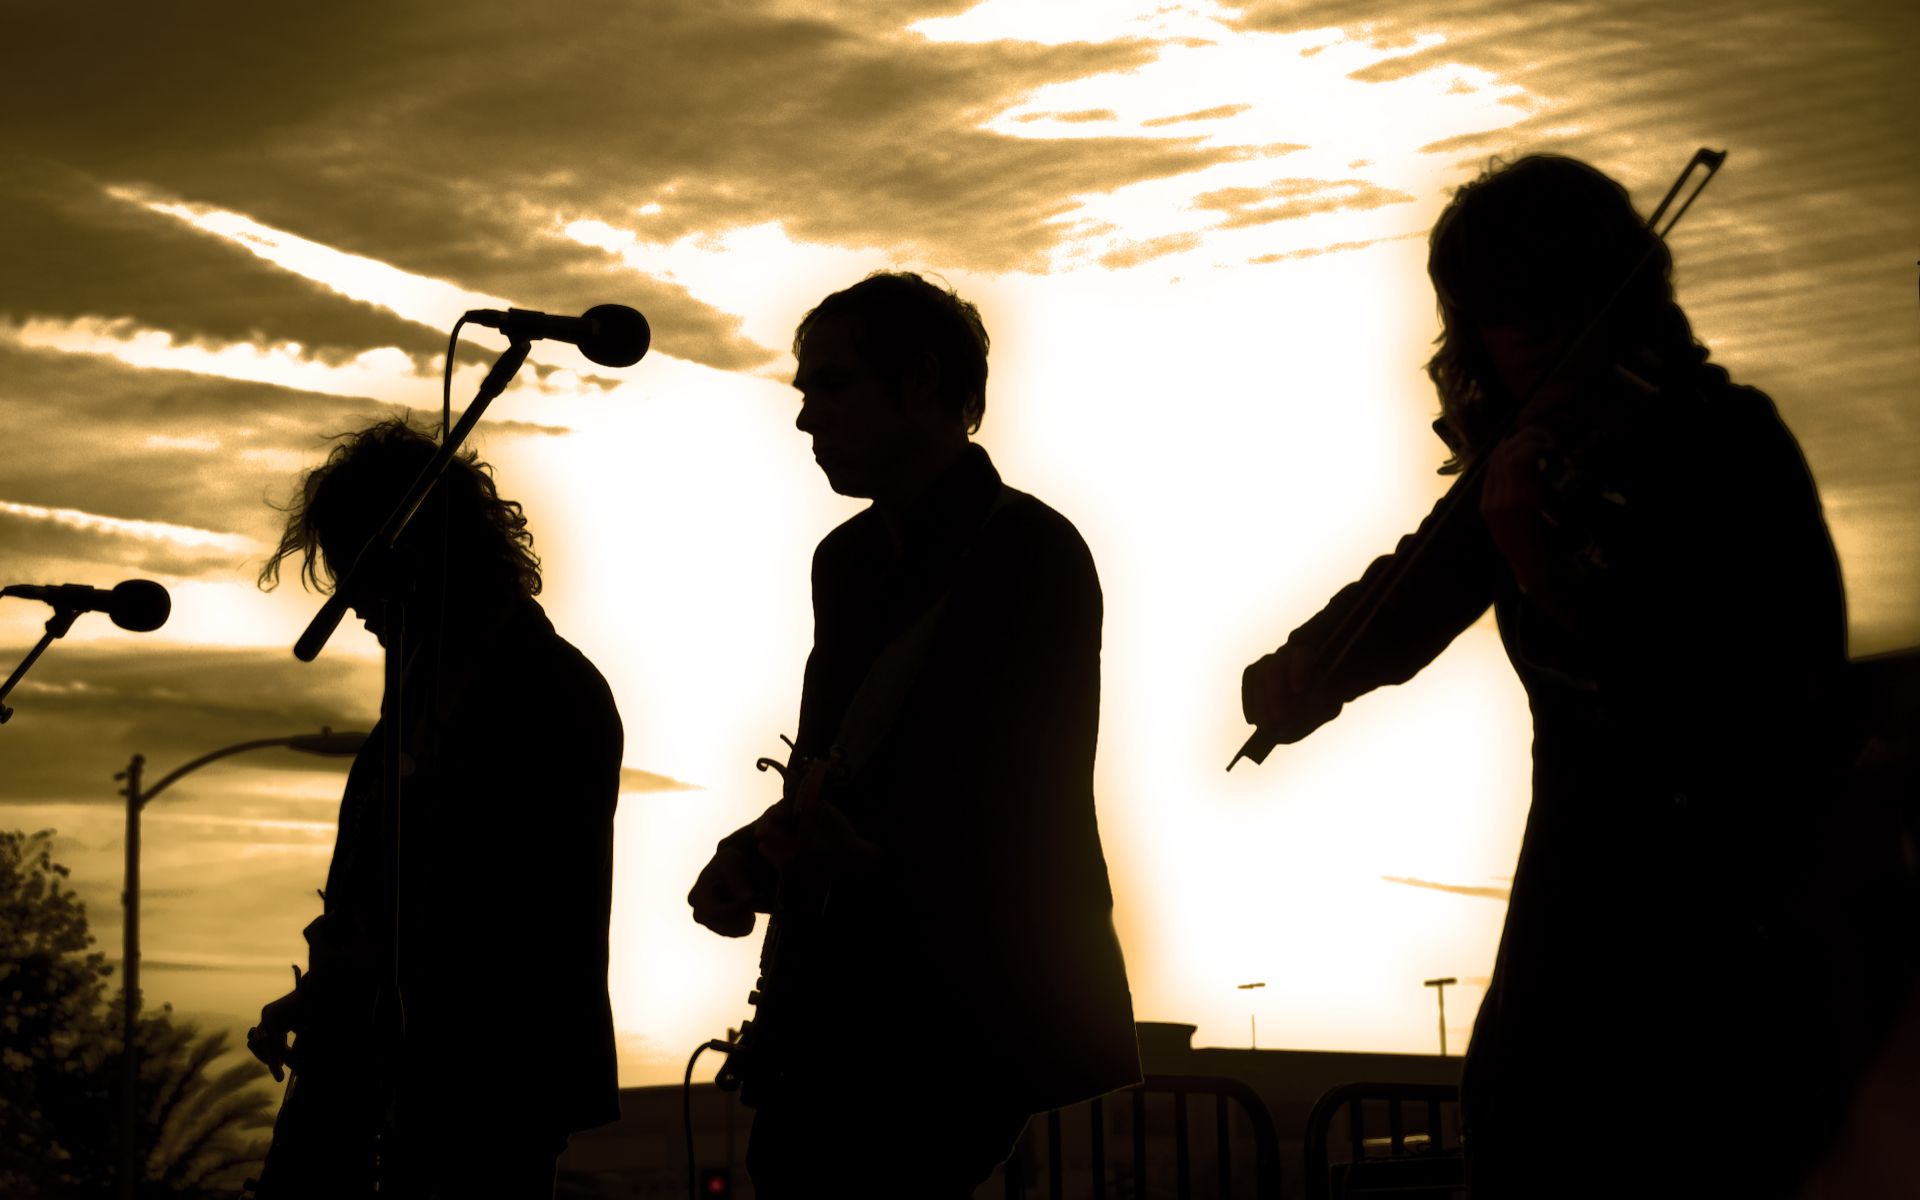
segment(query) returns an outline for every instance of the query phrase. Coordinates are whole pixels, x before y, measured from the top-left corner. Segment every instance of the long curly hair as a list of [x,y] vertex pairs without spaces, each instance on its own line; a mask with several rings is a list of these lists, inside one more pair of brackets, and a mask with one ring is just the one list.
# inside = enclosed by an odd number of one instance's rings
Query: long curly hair
[[[298,556],[303,586],[330,593],[349,563],[330,560],[326,546],[345,547],[373,534],[438,449],[433,436],[397,417],[339,435],[325,462],[304,474],[290,502],[281,509],[286,518],[280,541],[259,572],[258,584],[269,591],[278,584],[282,561]],[[508,583],[524,596],[538,595],[542,586],[540,564],[521,504],[499,497],[491,467],[469,449],[453,456],[429,499],[403,533],[401,547],[416,546],[446,523],[449,563],[468,576]]]
[[1698,363],[1708,357],[1674,298],[1672,257],[1667,247],[1645,224],[1621,184],[1581,160],[1554,154],[1529,154],[1507,164],[1495,158],[1484,173],[1458,189],[1431,231],[1428,269],[1436,294],[1442,334],[1425,369],[1437,388],[1442,411],[1434,427],[1453,453],[1440,472],[1459,473],[1498,440],[1517,413],[1520,399],[1507,393],[1482,343],[1479,326],[1512,324],[1582,329],[1644,254],[1649,256],[1622,295],[1600,336],[1616,347],[1647,346],[1673,366]]

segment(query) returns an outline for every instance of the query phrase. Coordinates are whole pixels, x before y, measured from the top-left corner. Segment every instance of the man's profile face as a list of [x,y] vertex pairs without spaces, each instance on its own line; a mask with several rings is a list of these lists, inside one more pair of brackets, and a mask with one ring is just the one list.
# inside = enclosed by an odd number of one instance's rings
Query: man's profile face
[[829,316],[817,319],[803,340],[793,385],[803,396],[795,427],[811,437],[814,456],[833,489],[843,495],[871,499],[890,485],[903,458],[937,426],[931,404],[905,395],[901,386],[883,375],[858,349],[851,318]]

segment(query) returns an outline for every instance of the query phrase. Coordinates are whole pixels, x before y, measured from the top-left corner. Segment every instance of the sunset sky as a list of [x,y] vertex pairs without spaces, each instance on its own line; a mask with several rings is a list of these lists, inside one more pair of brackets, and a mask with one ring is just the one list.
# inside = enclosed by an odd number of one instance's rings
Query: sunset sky
[[[468,307],[635,305],[652,321],[653,353],[620,371],[543,343],[474,443],[527,511],[546,569],[548,614],[611,681],[627,730],[611,977],[626,1085],[674,1081],[691,1048],[744,1017],[758,939],[728,943],[694,927],[682,897],[715,841],[775,798],[751,763],[793,729],[810,629],[808,562],[817,539],[860,506],[830,493],[793,425],[791,327],[812,302],[877,268],[937,271],[981,308],[994,343],[983,441],[1007,479],[1071,518],[1092,546],[1106,595],[1103,715],[1096,791],[1138,1016],[1199,1023],[1198,1044],[1243,1045],[1252,1012],[1264,1046],[1432,1051],[1434,975],[1460,977],[1449,1045],[1463,1046],[1492,958],[1527,803],[1528,713],[1488,619],[1412,684],[1365,699],[1310,741],[1233,772],[1240,672],[1416,521],[1444,488],[1423,363],[1436,330],[1423,238],[1450,191],[1497,155],[1549,149],[1594,161],[1650,208],[1698,145],[1727,148],[1728,164],[1674,237],[1681,300],[1720,363],[1773,395],[1813,466],[1845,569],[1856,655],[1920,644],[1920,323],[1913,266],[1920,255],[1920,8],[1908,0],[1184,3],[1138,0],[668,2],[114,6],[10,2],[0,95],[0,583],[164,581],[175,603],[166,628],[136,636],[89,615],[17,689],[0,741],[0,827],[53,828],[105,949],[118,956],[121,813],[111,776],[139,751],[155,773],[245,738],[369,725],[379,694],[377,647],[351,622],[312,665],[289,652],[320,598],[252,584],[298,472],[325,456],[325,436],[402,409],[436,417],[446,331]],[[143,983],[149,1000],[239,1031],[289,983],[331,848],[339,765],[269,751],[207,769],[147,811]],[[0,670],[39,636],[45,605],[0,602]],[[482,330],[461,347],[456,408],[503,343]]]

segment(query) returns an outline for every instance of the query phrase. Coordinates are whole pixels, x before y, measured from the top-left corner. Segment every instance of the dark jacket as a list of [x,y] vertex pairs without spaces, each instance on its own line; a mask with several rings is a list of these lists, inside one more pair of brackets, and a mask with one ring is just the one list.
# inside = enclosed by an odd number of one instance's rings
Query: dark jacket
[[[1092,781],[1098,718],[1101,596],[1090,552],[1069,522],[1032,496],[1004,490],[985,452],[974,446],[946,473],[903,525],[899,555],[878,513],[870,509],[838,528],[817,547],[813,569],[815,643],[807,664],[797,743],[801,754],[823,754],[874,659],[911,622],[944,594],[947,604],[910,689],[877,753],[835,799],[861,832],[884,848],[888,867],[879,877],[834,887],[810,984],[809,1017],[822,1043],[904,1046],[920,1080],[962,1082],[1003,1102],[1037,1112],[1125,1086],[1140,1078],[1130,1002],[1095,815]],[[727,840],[751,850],[750,828]]]
[[333,1013],[366,1012],[369,994],[378,994],[380,1019],[360,1029],[401,1062],[400,1089],[420,1105],[561,1135],[618,1118],[614,1037],[607,983],[613,837],[623,733],[609,688],[592,664],[557,634],[538,605],[528,599],[504,623],[443,656],[436,681],[430,645],[413,656],[405,682],[398,968],[406,1031],[394,1051],[399,1008],[394,1002],[393,888],[382,719],[350,773],[322,917],[309,928],[313,988]]

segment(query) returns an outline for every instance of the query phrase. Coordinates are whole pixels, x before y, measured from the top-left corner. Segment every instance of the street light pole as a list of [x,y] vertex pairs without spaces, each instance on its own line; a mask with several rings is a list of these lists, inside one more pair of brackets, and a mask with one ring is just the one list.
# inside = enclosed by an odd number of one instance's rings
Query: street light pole
[[148,802],[181,777],[219,759],[255,749],[282,746],[317,755],[339,757],[356,755],[369,735],[357,732],[337,733],[324,726],[319,733],[257,739],[215,750],[168,773],[150,788],[143,789],[144,755],[133,754],[126,769],[113,777],[126,783],[122,793],[127,801],[123,903],[123,1049],[121,1066],[120,1157],[117,1192],[121,1200],[133,1200],[139,1175],[136,1028],[140,1006],[138,984],[141,811]]
[[123,1050],[121,1064],[121,1100],[120,1195],[127,1200],[132,1198],[139,1165],[136,1143],[137,1116],[135,1030],[140,1003],[138,990],[140,825],[141,791],[144,755],[133,754],[126,771],[115,777],[127,781],[122,794],[127,798],[123,892],[123,949],[122,972],[123,998]]
[[[1257,1049],[1257,1025],[1256,1014],[1250,1005],[1250,1049]],[[1236,985],[1236,990],[1249,990],[1264,988],[1266,985],[1264,981]]]
[[1459,981],[1454,977],[1424,980],[1424,986],[1435,988],[1439,1006],[1439,1031],[1441,1056],[1446,1056],[1446,1029],[1444,1011],[1444,990],[1446,986],[1455,984]]

